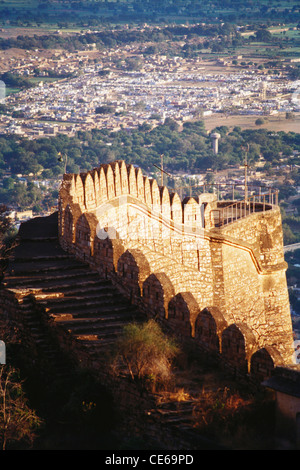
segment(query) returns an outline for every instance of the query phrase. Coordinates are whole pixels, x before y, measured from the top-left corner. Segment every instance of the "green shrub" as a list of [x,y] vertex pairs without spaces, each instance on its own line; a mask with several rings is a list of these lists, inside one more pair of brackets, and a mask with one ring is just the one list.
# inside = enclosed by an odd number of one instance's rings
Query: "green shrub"
[[165,383],[171,379],[171,369],[172,361],[179,351],[178,347],[173,340],[165,335],[158,324],[153,319],[141,324],[133,323],[124,327],[122,334],[117,342],[113,364],[116,371],[127,370],[133,380],[138,379],[145,379],[152,384]]

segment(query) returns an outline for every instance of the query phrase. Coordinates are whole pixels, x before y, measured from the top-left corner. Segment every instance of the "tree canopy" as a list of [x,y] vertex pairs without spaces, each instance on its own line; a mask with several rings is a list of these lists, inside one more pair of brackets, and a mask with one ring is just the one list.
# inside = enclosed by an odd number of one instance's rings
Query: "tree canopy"
[[[42,203],[48,207],[54,202],[58,190],[48,190],[46,200],[43,188],[43,180],[60,178],[64,171],[66,157],[67,159],[67,172],[88,171],[103,164],[122,158],[127,163],[139,166],[144,171],[149,174],[155,174],[161,163],[161,155],[164,154],[164,169],[171,174],[194,173],[204,173],[208,170],[218,170],[227,169],[244,163],[245,154],[243,147],[249,144],[248,163],[252,167],[260,158],[264,158],[266,169],[279,165],[284,157],[287,164],[299,164],[300,134],[292,132],[272,132],[262,128],[241,130],[238,126],[230,130],[226,125],[215,128],[221,135],[219,142],[219,152],[216,156],[213,152],[211,140],[202,121],[185,122],[181,129],[176,121],[169,118],[164,123],[152,128],[150,122],[140,126],[138,129],[113,131],[106,129],[93,129],[89,131],[79,131],[72,137],[62,134],[30,140],[24,137],[9,135],[0,135],[0,175],[4,176],[7,171],[11,173],[9,177],[5,177],[0,191],[0,203],[16,205],[22,209],[29,208],[38,209]],[[27,176],[25,185],[20,175]],[[34,184],[36,179],[40,180],[40,184]],[[60,154],[66,156],[60,159]]]

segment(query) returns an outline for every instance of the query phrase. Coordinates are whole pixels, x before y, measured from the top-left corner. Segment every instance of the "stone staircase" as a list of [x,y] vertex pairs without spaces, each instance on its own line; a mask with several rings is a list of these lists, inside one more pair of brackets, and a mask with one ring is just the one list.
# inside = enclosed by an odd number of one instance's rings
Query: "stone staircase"
[[[89,358],[91,362],[97,363],[104,354],[108,346],[113,344],[125,325],[132,321],[143,321],[146,317],[122,295],[110,280],[104,279],[87,265],[64,251],[59,244],[57,234],[57,214],[48,217],[33,219],[21,225],[17,242],[2,282],[2,288],[15,294],[18,299],[20,312],[25,330],[30,333],[31,339],[37,350],[45,359],[45,364],[50,364],[57,377],[65,377],[71,374],[68,359],[62,360],[61,351],[57,341],[53,343],[53,337],[49,336],[49,329],[57,327],[73,339]],[[184,441],[184,448],[211,449],[211,443],[204,441],[193,428],[193,412],[195,404],[194,399],[179,402],[175,399],[160,403],[148,413],[151,419],[148,425],[150,430],[154,418],[154,435],[157,439],[157,426],[162,426],[163,434],[167,429],[171,437],[173,432],[178,442]],[[147,430],[149,437],[151,432]]]
[[92,355],[99,354],[99,348],[102,349],[114,341],[128,322],[144,320],[144,315],[135,308],[117,289],[109,280],[100,278],[98,273],[82,262],[77,260],[71,255],[62,250],[59,244],[57,236],[57,220],[55,214],[49,217],[33,219],[21,226],[17,243],[2,282],[4,288],[13,292],[17,295],[24,320],[36,345],[51,358],[53,354],[48,343],[46,329],[36,307],[43,309],[50,321],[90,351]]

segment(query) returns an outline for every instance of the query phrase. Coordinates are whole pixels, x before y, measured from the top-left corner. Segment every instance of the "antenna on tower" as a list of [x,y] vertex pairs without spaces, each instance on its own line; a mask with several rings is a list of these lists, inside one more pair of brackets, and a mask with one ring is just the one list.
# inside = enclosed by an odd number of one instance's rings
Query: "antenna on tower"
[[244,168],[245,170],[245,202],[249,201],[248,200],[248,160],[247,160],[249,148],[249,144],[245,145],[247,146],[242,146],[242,148],[245,152]]
[[164,154],[161,154],[161,186],[163,186],[163,172],[164,174],[163,165],[163,160]]

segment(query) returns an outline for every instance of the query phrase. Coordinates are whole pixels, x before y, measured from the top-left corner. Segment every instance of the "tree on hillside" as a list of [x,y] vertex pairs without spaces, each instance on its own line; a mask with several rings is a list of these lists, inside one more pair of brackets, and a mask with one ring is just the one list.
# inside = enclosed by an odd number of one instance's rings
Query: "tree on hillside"
[[7,261],[9,250],[12,244],[14,237],[14,233],[11,221],[8,215],[8,208],[5,204],[0,204],[0,276],[2,276],[2,273]]
[[24,441],[31,444],[36,436],[35,432],[42,423],[40,419],[28,405],[17,371],[12,368],[7,368],[4,364],[0,369],[0,441],[2,450],[6,450],[9,443],[14,443]]
[[265,28],[262,28],[255,32],[256,41],[263,42],[272,42],[273,37],[269,30]]

